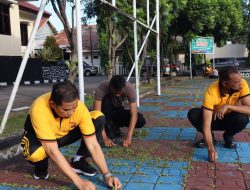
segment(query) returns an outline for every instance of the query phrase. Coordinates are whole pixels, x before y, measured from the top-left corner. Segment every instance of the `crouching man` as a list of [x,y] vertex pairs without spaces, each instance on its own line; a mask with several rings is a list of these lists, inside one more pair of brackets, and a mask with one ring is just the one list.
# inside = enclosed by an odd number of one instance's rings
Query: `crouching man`
[[205,92],[204,97],[202,108],[192,108],[188,113],[188,118],[193,126],[200,132],[203,134],[204,139],[199,141],[194,145],[198,148],[202,148],[207,147],[208,151],[208,158],[212,161],[217,161],[218,155],[214,147],[216,141],[212,132],[217,130],[224,131],[223,136],[225,143],[225,148],[236,148],[237,145],[235,141],[234,136],[245,128],[249,120],[248,116],[250,115],[250,91],[246,80],[242,79],[240,74],[236,67],[225,67],[220,70],[219,76],[219,80],[214,82],[209,86]]
[[[78,98],[78,89],[69,81],[60,83],[54,85],[51,93],[47,93],[37,98],[33,103],[29,111],[25,124],[25,132],[21,144],[23,148],[23,153],[27,161],[33,165],[34,165],[34,179],[46,179],[49,177],[48,170],[48,158],[51,158],[54,162],[62,171],[65,175],[71,179],[78,189],[83,190],[96,190],[94,184],[87,180],[82,179],[77,173],[83,174],[89,176],[94,176],[98,171],[86,161],[87,156],[91,156],[93,160],[103,175],[104,179],[108,186],[117,188],[118,189],[122,187],[120,181],[109,172],[103,153],[97,140],[97,137],[101,135],[105,121],[103,114],[97,111],[90,113],[83,103],[80,102]],[[81,144],[75,156],[71,161],[71,166],[60,151],[59,148],[73,143],[82,138]]]

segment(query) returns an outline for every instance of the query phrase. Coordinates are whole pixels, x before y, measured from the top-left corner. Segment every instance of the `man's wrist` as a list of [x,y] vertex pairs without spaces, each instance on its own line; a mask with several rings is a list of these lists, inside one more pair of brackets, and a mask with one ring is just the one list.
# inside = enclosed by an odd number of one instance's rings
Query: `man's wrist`
[[103,174],[103,176],[105,180],[109,177],[113,177],[112,173],[110,172],[106,172],[108,173]]

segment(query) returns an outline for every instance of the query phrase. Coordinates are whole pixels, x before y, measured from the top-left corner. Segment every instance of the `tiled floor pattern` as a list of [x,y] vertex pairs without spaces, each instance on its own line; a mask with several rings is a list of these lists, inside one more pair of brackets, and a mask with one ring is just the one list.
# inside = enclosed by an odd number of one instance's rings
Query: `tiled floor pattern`
[[[194,190],[203,190],[210,189],[217,190],[228,189],[233,190],[250,189],[250,137],[249,132],[250,124],[248,124],[246,131],[237,135],[236,138],[238,142],[237,148],[230,150],[223,147],[222,134],[218,132],[219,143],[215,146],[218,152],[219,158],[217,163],[211,163],[207,161],[207,149],[200,149],[189,147],[191,156],[189,160],[179,160],[175,151],[170,151],[172,156],[176,154],[175,158],[171,160],[140,161],[132,158],[127,160],[108,158],[108,164],[111,172],[119,178],[123,184],[124,190],[177,190],[181,189]],[[182,81],[167,88],[162,96],[151,96],[142,100],[139,110],[147,116],[148,124],[142,131],[144,131],[144,136],[135,138],[135,142],[141,142],[140,146],[144,146],[154,142],[155,144],[164,142],[166,147],[174,145],[177,150],[179,143],[193,142],[187,145],[191,147],[196,138],[196,132],[187,121],[186,117],[188,110],[192,107],[200,107],[202,103],[202,98],[204,90],[212,81],[199,79],[197,80],[191,80]],[[102,180],[102,175],[91,178],[99,190],[104,190],[108,189]],[[79,146],[78,142],[60,150],[66,155],[73,155]],[[18,184],[10,185],[1,183],[0,189],[6,190],[9,189],[18,189],[29,190],[34,188],[18,187]],[[68,189],[74,189],[74,185],[70,185]],[[140,153],[138,148],[138,154]]]

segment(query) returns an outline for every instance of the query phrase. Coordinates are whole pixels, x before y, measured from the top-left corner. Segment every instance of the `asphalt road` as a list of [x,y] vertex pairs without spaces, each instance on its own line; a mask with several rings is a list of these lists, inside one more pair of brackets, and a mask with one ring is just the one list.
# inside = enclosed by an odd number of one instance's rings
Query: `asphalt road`
[[[53,85],[52,83],[50,84],[46,84],[26,85],[20,85],[13,104],[12,109],[28,106],[29,107],[34,100],[35,98],[44,93],[51,91]],[[3,116],[4,113],[6,108],[13,88],[13,86],[5,86],[7,87],[0,86],[0,116]],[[100,82],[107,79],[107,77],[105,76],[93,76],[89,77],[85,77],[84,83],[85,87],[85,93],[92,93]],[[78,86],[78,82],[76,81],[75,83],[77,87]]]

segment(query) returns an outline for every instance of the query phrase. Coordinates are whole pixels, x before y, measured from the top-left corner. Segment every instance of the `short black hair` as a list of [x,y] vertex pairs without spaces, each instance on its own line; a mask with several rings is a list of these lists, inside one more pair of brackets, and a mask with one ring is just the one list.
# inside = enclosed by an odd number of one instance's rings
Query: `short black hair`
[[222,81],[228,81],[230,79],[230,75],[233,73],[238,73],[238,68],[234,66],[225,66],[227,67],[222,67],[219,71],[219,80]]
[[61,105],[63,101],[64,102],[71,102],[79,98],[79,95],[78,90],[74,84],[73,84],[69,81],[64,81],[66,82],[61,82],[54,85],[53,86],[51,95],[50,100],[54,102],[57,105]]
[[111,78],[110,83],[110,88],[113,90],[117,91],[121,91],[126,85],[126,81],[124,77],[120,75],[115,75]]

